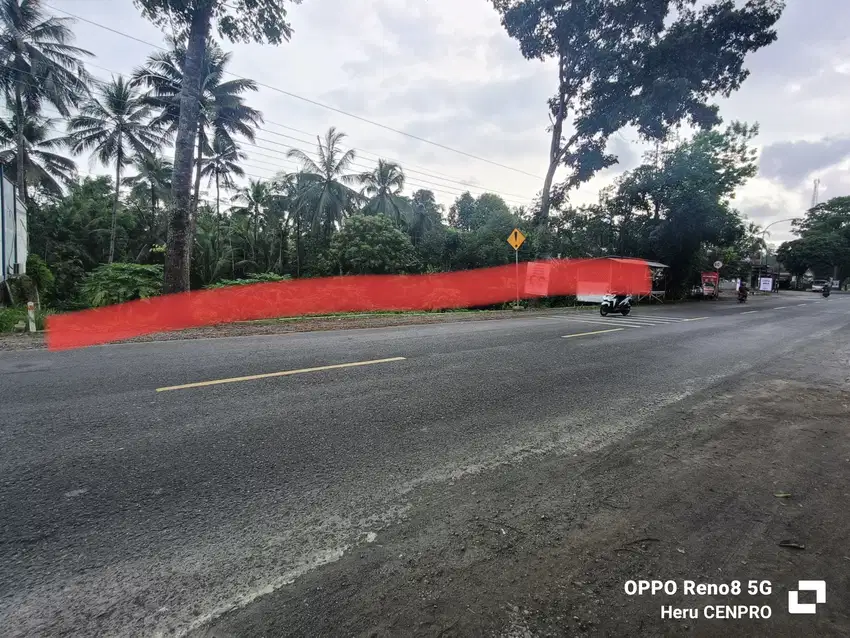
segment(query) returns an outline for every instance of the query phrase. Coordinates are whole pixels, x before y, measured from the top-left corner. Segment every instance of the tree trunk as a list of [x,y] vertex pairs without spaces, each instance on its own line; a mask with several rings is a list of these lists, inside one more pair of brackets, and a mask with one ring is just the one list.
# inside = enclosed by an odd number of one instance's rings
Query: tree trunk
[[123,142],[121,134],[119,133],[117,141],[118,152],[116,160],[116,172],[115,191],[113,199],[109,254],[107,263],[112,264],[114,259],[116,232],[117,209],[120,195],[120,176],[123,157],[121,151],[121,146]]
[[228,239],[230,248],[231,258],[231,279],[235,279],[235,255],[233,247],[232,239],[233,229],[232,224],[233,222],[232,215],[228,224]]
[[151,209],[152,215],[151,219],[152,229],[156,224],[156,211],[157,205],[156,190],[156,186],[152,180],[151,183]]
[[300,277],[301,251],[301,215],[300,210],[296,210],[296,278]]
[[[551,160],[545,177],[541,197],[541,206],[538,220],[541,224],[545,223],[549,216],[551,187],[558,164],[557,160]],[[555,142],[554,133],[553,133],[553,146]]]
[[563,131],[563,124],[566,114],[566,64],[562,57],[559,62],[559,82],[558,105],[553,123],[549,154],[549,163],[541,195],[541,205],[538,222],[544,224],[548,221],[551,196],[551,188],[555,173],[562,158],[564,150],[561,145],[561,139]]
[[195,10],[189,30],[188,44],[184,64],[184,73],[180,97],[180,114],[176,139],[172,184],[172,207],[169,218],[163,288],[165,294],[188,291],[190,285],[191,231],[191,194],[193,159],[200,105],[200,87],[202,67],[213,7],[208,1]]
[[258,215],[256,212],[250,216],[253,218],[253,229],[252,236],[253,240],[251,248],[252,260],[256,266],[257,265],[256,256],[256,251],[258,235],[257,231],[258,227]]
[[17,146],[17,173],[16,178],[18,195],[26,207],[27,202],[26,181],[26,152],[24,132],[24,112],[22,94],[20,82],[16,81],[15,92],[15,103],[17,122],[16,140]]
[[203,153],[203,148],[204,140],[202,126],[199,123],[197,137],[197,154],[195,162],[195,173],[193,189],[194,195],[192,201],[192,219],[194,220],[197,214],[199,203],[202,165]]
[[216,195],[216,209],[217,217],[221,218],[220,217],[220,191],[219,172],[217,169],[215,173]]
[[196,234],[197,222],[197,216],[199,205],[200,188],[203,151],[202,152],[203,142],[203,133],[199,125],[197,144],[198,142],[198,148],[195,166],[196,171],[193,189],[194,195],[191,200],[190,225],[190,232],[187,250],[189,263],[191,264],[192,253],[194,245],[194,238]]
[[282,276],[283,272],[283,268],[284,264],[283,259],[283,252],[285,232],[285,223],[281,223],[281,233],[279,251],[279,272]]

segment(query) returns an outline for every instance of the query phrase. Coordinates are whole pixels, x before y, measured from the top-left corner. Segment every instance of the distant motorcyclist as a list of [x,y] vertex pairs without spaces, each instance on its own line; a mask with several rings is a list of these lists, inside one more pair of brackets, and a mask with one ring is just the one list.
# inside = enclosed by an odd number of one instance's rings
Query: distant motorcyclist
[[749,290],[747,286],[744,282],[741,282],[738,291],[738,297],[739,301],[746,301],[749,293]]

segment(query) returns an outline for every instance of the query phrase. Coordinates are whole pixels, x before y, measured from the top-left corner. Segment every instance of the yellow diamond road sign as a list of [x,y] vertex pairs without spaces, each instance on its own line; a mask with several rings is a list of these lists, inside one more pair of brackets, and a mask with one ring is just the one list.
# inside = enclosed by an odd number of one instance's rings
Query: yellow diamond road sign
[[522,232],[515,228],[509,236],[507,240],[510,245],[515,249],[513,250],[518,250],[525,240],[526,238]]

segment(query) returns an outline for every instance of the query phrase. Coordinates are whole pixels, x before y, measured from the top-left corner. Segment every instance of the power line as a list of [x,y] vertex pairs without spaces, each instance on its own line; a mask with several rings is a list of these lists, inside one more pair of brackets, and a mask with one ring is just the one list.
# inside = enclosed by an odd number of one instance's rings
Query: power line
[[[406,163],[356,148],[347,149],[340,147],[340,151],[352,150],[367,153],[379,159],[393,161],[403,167],[406,177],[406,181],[415,186],[425,184],[429,189],[445,194],[456,196],[466,192],[476,190],[482,193],[492,193],[501,196],[505,201],[514,205],[524,205],[531,199],[524,196],[503,192],[478,185],[473,185],[457,180],[410,169]],[[297,149],[309,154],[318,156],[315,150],[302,148],[297,146],[284,144],[260,137],[254,138],[289,149]],[[313,144],[312,140],[305,140],[257,126],[259,131],[308,144]],[[460,185],[462,189],[437,182],[432,182],[426,179],[409,177],[410,173],[418,174],[438,180]],[[91,80],[94,84],[102,86],[108,85],[108,81],[92,76]],[[126,75],[114,70],[94,64],[88,65],[114,74]],[[260,146],[250,141],[242,141],[246,144],[274,152],[280,152]],[[372,170],[372,166],[352,162],[352,165],[368,170]],[[56,111],[55,116],[64,119],[68,119]],[[297,131],[299,130],[274,123],[279,126]],[[25,71],[21,73],[37,77],[33,74]],[[29,86],[35,86],[34,84],[23,82]],[[264,118],[264,122],[273,123]],[[234,117],[229,120],[235,121]]]
[[[470,187],[467,183],[434,171],[430,172],[423,172],[430,169],[417,170],[417,165],[404,161],[392,158],[383,153],[378,153],[357,147],[351,146],[350,150],[369,155],[404,166],[407,173],[417,173],[429,177],[459,184],[466,187]],[[281,128],[313,137],[317,136],[317,133],[302,130],[270,120],[263,116],[263,123],[273,125]],[[262,127],[257,128],[271,134],[309,144],[315,144],[312,139],[306,140],[267,129]],[[102,70],[114,75],[130,75],[86,61],[87,66]],[[528,198],[523,195],[504,193],[492,188],[477,186],[487,192],[516,197],[524,201]],[[105,80],[92,76],[92,80],[104,85]],[[348,150],[344,147],[339,148],[344,152]],[[28,72],[23,72],[29,75],[34,75]]]
[[[278,155],[269,155],[255,151],[250,151],[249,159],[278,169],[278,170],[257,166],[244,161],[238,162],[242,165],[264,171],[269,171],[273,175],[258,175],[254,173],[245,172],[246,176],[267,180],[273,178],[275,173],[279,173],[281,168],[286,168],[285,163],[297,170],[299,166],[297,161],[287,156],[285,152],[272,148],[266,147],[246,139],[241,139],[238,143],[274,153]],[[494,193],[480,187],[469,187],[461,189],[416,178],[405,177],[405,185],[414,188],[420,188],[456,198],[464,193],[474,190],[480,191],[479,195],[487,192],[499,195],[506,203],[516,206],[525,206],[525,201],[505,197],[500,193]],[[297,149],[308,155],[319,156],[318,152],[313,149],[308,149],[287,145],[260,137],[255,137],[255,139],[279,146],[288,149]],[[375,167],[357,162],[351,162],[352,166],[364,169],[368,173]],[[46,125],[43,127],[59,135],[67,135],[64,131],[53,126]],[[276,160],[277,164],[273,164],[259,160],[253,159],[254,155]],[[61,114],[55,113],[61,118]]]
[[[258,180],[267,181],[274,178],[276,174],[280,174],[281,171],[255,165],[244,161],[239,164],[261,171],[267,171],[272,174],[263,175],[246,171],[242,171],[245,177],[253,178]],[[457,197],[462,194],[460,191],[448,191],[433,187],[426,183],[422,184],[405,179],[405,184],[413,187],[417,187],[434,192],[454,197]],[[64,134],[63,131],[52,126],[45,125],[44,128],[59,134]],[[280,158],[279,161],[285,161],[298,168],[298,163],[293,160]],[[77,169],[76,173],[91,176],[96,174]],[[245,140],[240,142],[254,146],[265,149],[266,148]],[[276,168],[278,164],[271,164],[267,162],[260,162]],[[305,151],[305,152],[317,155],[316,151]],[[239,189],[224,188],[225,191],[231,191]],[[507,203],[513,203],[515,206],[520,204],[506,200]],[[201,181],[209,184],[209,178]],[[281,153],[273,149],[266,149],[274,152]],[[262,155],[274,159],[278,157]],[[111,177],[108,175],[101,175],[107,177]]]
[[[400,135],[479,161],[537,179],[543,179],[538,176],[529,172],[481,157],[389,126],[306,97],[254,80],[257,85],[290,97],[346,116]],[[119,35],[161,50],[167,50],[163,47],[140,39],[115,29],[45,3],[47,7],[73,18]],[[249,79],[226,71],[226,74],[239,79]]]

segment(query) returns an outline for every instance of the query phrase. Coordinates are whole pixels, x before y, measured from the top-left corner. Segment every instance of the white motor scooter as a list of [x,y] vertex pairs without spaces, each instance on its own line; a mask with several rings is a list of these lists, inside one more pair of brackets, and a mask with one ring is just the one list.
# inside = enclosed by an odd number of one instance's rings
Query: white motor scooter
[[600,308],[600,312],[602,316],[606,316],[611,313],[619,313],[624,316],[628,315],[631,309],[631,295],[618,296],[613,294],[606,294],[603,298]]

